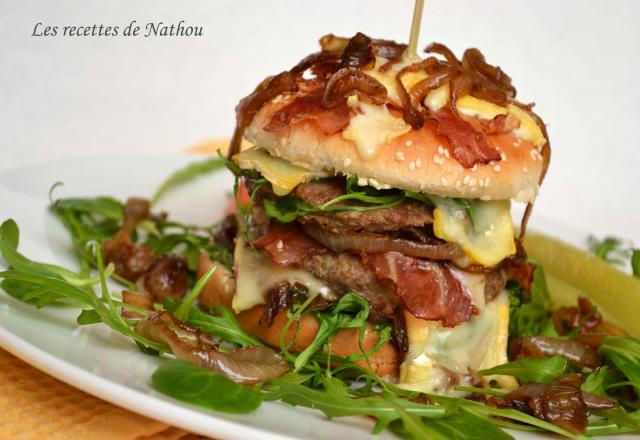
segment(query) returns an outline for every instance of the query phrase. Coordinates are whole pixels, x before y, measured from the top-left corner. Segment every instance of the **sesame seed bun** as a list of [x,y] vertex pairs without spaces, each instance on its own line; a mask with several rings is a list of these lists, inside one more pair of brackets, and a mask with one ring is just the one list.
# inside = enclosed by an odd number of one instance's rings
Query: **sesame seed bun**
[[[263,106],[245,132],[245,136],[250,142],[267,150],[270,154],[284,158],[294,164],[315,171],[357,176],[368,180],[368,184],[380,188],[397,188],[447,197],[457,197],[470,199],[499,200],[513,199],[520,202],[532,202],[536,197],[543,168],[543,161],[537,147],[526,141],[520,139],[512,133],[492,134],[487,135],[489,142],[501,152],[502,160],[465,168],[448,153],[448,139],[437,134],[435,124],[428,122],[420,129],[415,129],[381,146],[377,158],[366,160],[361,158],[354,142],[343,138],[341,132],[326,136],[311,119],[294,123],[277,132],[268,132],[263,129],[271,119],[272,115],[286,105],[287,100],[276,98]],[[464,119],[477,126],[479,122],[473,118]]]

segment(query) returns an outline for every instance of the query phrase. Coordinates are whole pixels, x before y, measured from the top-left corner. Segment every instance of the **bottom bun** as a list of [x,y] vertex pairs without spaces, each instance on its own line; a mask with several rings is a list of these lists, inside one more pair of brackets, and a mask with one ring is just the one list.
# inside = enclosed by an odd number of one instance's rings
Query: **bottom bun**
[[[277,313],[271,327],[263,327],[258,323],[265,309],[265,305],[259,305],[235,315],[244,329],[267,344],[275,348],[279,348],[279,336],[281,330],[288,320],[287,313],[283,312]],[[369,364],[363,359],[356,362],[360,366],[371,370],[377,375],[383,377],[397,377],[399,361],[399,356],[397,350],[391,343],[387,342],[379,350],[368,357]],[[360,329],[354,328],[340,330],[331,341],[331,352],[336,355],[343,356],[362,353],[358,343]],[[295,339],[289,349],[292,352],[301,352],[315,339],[319,326],[319,321],[315,316],[307,314],[302,317]],[[362,346],[365,351],[371,350],[379,340],[372,325],[368,324]],[[285,342],[290,344],[296,332],[296,326],[292,325],[288,330],[285,336]]]
[[[212,262],[206,254],[202,254],[197,274],[198,280],[214,266],[218,265],[218,269],[212,276],[200,296],[200,302],[208,309],[214,306],[221,306],[230,307],[235,288],[235,283],[229,270],[220,264]],[[258,323],[265,310],[265,305],[259,305],[235,315],[244,329],[268,345],[278,349],[280,331],[288,320],[286,312],[277,313],[271,327],[263,327]],[[364,360],[356,361],[358,365],[368,369],[370,365],[372,371],[379,376],[397,377],[400,357],[395,347],[390,343],[386,343],[379,350],[368,357],[369,364]],[[339,356],[361,353],[358,342],[359,336],[359,329],[344,329],[337,333],[331,341],[331,352]],[[301,318],[297,336],[289,349],[292,352],[301,352],[313,341],[318,331],[319,325],[318,319],[314,316],[307,314]],[[362,345],[365,351],[371,350],[379,340],[372,326],[368,323]],[[291,342],[296,331],[294,326],[290,327],[285,337],[287,343]]]

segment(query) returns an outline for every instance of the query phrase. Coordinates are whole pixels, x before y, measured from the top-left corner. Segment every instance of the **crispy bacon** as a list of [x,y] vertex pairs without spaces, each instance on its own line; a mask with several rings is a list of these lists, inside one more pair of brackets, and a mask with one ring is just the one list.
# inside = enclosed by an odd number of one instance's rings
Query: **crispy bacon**
[[311,238],[302,231],[299,226],[293,224],[285,226],[276,224],[272,224],[265,235],[253,242],[253,246],[257,249],[263,251],[269,255],[273,262],[279,265],[284,266],[299,265],[308,255],[327,252],[326,248]]
[[349,124],[350,118],[349,110],[345,102],[331,109],[326,109],[322,103],[322,96],[323,92],[322,88],[318,88],[309,94],[296,97],[293,101],[274,113],[270,121],[263,129],[268,132],[276,132],[281,130],[294,123],[309,119],[315,121],[322,132],[327,135],[331,135],[341,131]]
[[388,280],[394,283],[396,287],[396,292],[403,301],[407,309],[411,313],[418,318],[428,320],[441,320],[444,327],[454,327],[466,321],[473,315],[479,313],[478,309],[473,305],[471,297],[459,280],[455,278],[447,266],[431,261],[408,257],[396,252],[390,252],[382,254],[367,254],[363,257],[366,263],[373,267],[379,280]]
[[481,163],[485,164],[491,161],[497,161],[501,159],[500,154],[495,148],[490,145],[485,134],[475,129],[471,124],[457,116],[450,108],[445,108],[431,113],[432,119],[436,121],[438,133],[448,139],[449,143],[448,148],[452,156],[466,168],[470,168],[477,163]]
[[518,128],[521,122],[510,113],[509,113],[505,115],[498,115],[491,120],[485,121],[481,119],[480,122],[483,126],[487,134],[495,134],[506,133]]

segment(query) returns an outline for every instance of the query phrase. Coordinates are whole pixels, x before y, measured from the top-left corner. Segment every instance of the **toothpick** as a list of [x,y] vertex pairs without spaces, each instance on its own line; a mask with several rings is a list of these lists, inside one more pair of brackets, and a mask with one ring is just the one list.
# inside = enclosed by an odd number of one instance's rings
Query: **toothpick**
[[424,4],[424,0],[416,0],[414,10],[409,45],[406,53],[410,56],[417,56],[417,48],[420,29],[423,11]]

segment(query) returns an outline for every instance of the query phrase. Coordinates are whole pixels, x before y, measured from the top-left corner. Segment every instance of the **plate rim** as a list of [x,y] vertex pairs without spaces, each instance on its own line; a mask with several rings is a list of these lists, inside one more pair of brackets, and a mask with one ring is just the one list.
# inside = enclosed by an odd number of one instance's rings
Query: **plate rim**
[[[137,414],[202,435],[211,436],[211,431],[199,428],[206,420],[199,421],[199,417],[206,417],[209,423],[214,422],[219,431],[214,434],[219,439],[235,439],[258,438],[269,440],[297,439],[297,438],[245,425],[241,423],[217,417],[215,412],[205,413],[201,410],[183,403],[178,404],[151,394],[147,394],[87,371],[34,345],[14,334],[0,323],[0,347],[29,365],[57,379],[74,388]],[[185,423],[189,417],[192,423]]]

